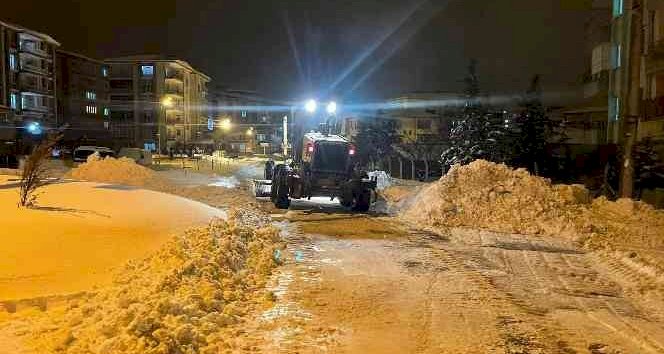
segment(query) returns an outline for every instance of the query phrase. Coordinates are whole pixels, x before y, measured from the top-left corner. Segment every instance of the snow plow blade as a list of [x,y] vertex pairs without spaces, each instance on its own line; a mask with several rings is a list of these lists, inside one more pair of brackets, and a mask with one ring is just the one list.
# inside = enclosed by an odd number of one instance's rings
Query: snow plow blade
[[270,180],[253,180],[253,192],[255,196],[255,197],[259,198],[260,197],[270,197],[271,195],[271,189],[272,181]]

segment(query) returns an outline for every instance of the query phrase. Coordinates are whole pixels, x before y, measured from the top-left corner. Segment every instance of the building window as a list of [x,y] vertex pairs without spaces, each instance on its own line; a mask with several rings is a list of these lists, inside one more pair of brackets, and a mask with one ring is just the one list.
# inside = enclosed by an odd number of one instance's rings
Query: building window
[[141,68],[141,72],[142,76],[153,76],[154,74],[154,66],[152,65],[142,65]]
[[622,57],[622,45],[618,44],[613,47],[612,60],[612,65],[613,69],[616,69],[621,67]]
[[97,114],[97,106],[88,105],[87,107],[86,105],[86,113],[89,114]]
[[108,77],[109,75],[109,71],[108,67],[102,67],[102,76],[104,77]]
[[17,110],[17,94],[15,93],[11,93],[10,96],[10,105],[11,109]]
[[241,114],[242,117],[245,118],[247,117],[247,111],[242,111]]
[[86,98],[89,100],[96,100],[96,93],[93,91],[86,91]]
[[104,108],[104,112],[103,115],[107,117],[109,117],[111,115],[110,108]]
[[615,18],[620,16],[623,15],[624,0],[613,0],[613,17]]
[[10,70],[16,71],[17,69],[16,53],[10,53],[9,56],[9,64]]
[[153,84],[151,80],[141,80],[141,93],[152,93],[153,91]]
[[620,98],[618,97],[612,97],[610,98],[609,107],[609,114],[612,121],[618,121],[620,116],[620,108],[621,110],[620,103]]

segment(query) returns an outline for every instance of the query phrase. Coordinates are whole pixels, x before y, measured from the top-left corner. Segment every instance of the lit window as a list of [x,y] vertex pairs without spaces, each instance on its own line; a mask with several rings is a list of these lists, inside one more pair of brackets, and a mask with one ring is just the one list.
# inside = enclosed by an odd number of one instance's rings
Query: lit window
[[610,118],[614,121],[618,121],[619,119],[621,106],[620,108],[620,98],[618,97],[611,97],[609,103],[609,114]]
[[86,113],[91,114],[97,114],[97,108],[96,106],[92,106],[88,105],[90,106],[86,106]]
[[154,66],[152,65],[143,65],[142,64],[141,69],[142,76],[153,76],[154,74]]
[[17,95],[18,94],[12,93],[10,95],[10,105],[11,109],[17,110]]
[[611,61],[611,65],[613,69],[616,69],[621,67],[622,57],[622,46],[619,44],[612,46]]
[[242,117],[245,118],[247,117],[247,111],[242,111],[241,114]]
[[102,76],[104,77],[108,77],[109,75],[109,71],[108,67],[102,67]]
[[613,18],[621,16],[623,14],[624,0],[613,0]]
[[108,117],[109,115],[110,117],[110,108],[104,108],[104,116]]
[[96,93],[92,91],[86,91],[86,98],[90,100],[96,100]]
[[14,71],[17,70],[16,55],[17,54],[11,53],[9,55],[9,65],[10,69]]

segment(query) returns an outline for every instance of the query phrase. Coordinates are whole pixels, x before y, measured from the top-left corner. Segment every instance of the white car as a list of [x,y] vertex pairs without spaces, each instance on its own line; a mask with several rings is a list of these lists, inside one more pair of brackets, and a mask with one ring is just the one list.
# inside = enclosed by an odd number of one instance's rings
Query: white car
[[115,152],[111,149],[105,147],[87,146],[80,146],[74,150],[73,155],[73,162],[86,162],[89,156],[95,153],[99,153],[100,157],[104,158],[107,157],[116,157]]

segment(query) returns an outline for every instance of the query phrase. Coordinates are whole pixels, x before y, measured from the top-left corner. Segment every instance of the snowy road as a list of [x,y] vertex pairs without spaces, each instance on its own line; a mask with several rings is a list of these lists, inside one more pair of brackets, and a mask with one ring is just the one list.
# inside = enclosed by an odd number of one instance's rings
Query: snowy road
[[618,273],[599,264],[596,255],[585,254],[571,245],[556,240],[455,229],[444,237],[407,228],[392,218],[349,215],[324,206],[317,210],[294,210],[285,215],[291,230],[288,240],[288,262],[274,279],[278,305],[257,321],[254,341],[261,352],[306,353],[330,352],[335,353],[664,353],[664,326],[662,308],[654,310],[631,300],[620,286],[612,281]]

